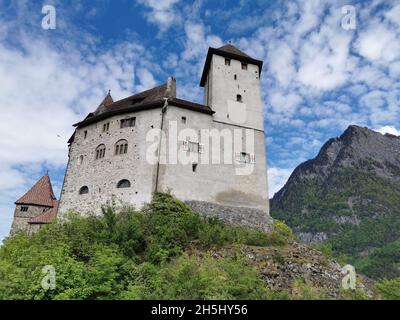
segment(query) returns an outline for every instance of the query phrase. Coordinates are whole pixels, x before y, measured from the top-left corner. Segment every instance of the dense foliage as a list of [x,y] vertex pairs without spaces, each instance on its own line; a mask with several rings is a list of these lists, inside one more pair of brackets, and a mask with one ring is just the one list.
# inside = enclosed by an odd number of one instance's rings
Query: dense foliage
[[[140,212],[125,210],[117,214],[110,208],[104,210],[102,217],[82,217],[77,214],[71,214],[67,220],[46,226],[34,235],[19,233],[6,240],[0,250],[0,299],[212,299],[262,299],[291,298],[288,292],[275,292],[266,288],[263,281],[259,278],[255,269],[248,265],[245,258],[239,253],[230,257],[214,259],[198,253],[203,249],[230,244],[243,244],[257,246],[284,246],[292,235],[291,231],[284,223],[276,222],[273,231],[269,233],[247,228],[227,225],[218,220],[203,218],[189,209],[186,205],[167,194],[154,194],[153,202]],[[42,272],[43,266],[53,266],[56,273],[56,286],[54,290],[44,290],[41,283],[45,275]],[[301,285],[300,293],[315,294],[312,290]]]
[[[359,170],[352,168],[342,168],[332,174],[328,179],[312,178],[296,182],[286,191],[284,199],[272,202],[271,209],[273,217],[284,221],[297,232],[326,233],[330,239],[326,242],[332,250],[334,256],[344,258],[355,266],[358,271],[376,279],[400,277],[400,184],[382,178],[376,175],[371,164],[371,171]],[[362,166],[368,168],[368,163]]]

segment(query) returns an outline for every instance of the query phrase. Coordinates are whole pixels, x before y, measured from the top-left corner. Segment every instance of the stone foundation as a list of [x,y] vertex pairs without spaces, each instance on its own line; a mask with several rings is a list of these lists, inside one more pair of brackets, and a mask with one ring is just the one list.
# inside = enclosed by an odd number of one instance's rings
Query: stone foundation
[[260,229],[265,230],[269,230],[272,224],[273,220],[265,211],[258,209],[246,207],[236,207],[226,206],[208,202],[200,201],[185,201],[185,203],[195,211],[207,217],[213,217],[218,218],[226,222],[233,224],[251,227]]

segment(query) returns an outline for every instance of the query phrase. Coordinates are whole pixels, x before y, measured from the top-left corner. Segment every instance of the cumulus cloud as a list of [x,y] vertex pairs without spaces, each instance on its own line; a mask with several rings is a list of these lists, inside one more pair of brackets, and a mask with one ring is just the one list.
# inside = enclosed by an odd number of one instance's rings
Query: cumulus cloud
[[155,24],[159,27],[161,31],[166,31],[174,22],[178,22],[181,18],[178,12],[175,8],[175,4],[179,2],[179,0],[138,0],[138,4],[139,3],[145,6],[151,10],[145,14],[149,21]]

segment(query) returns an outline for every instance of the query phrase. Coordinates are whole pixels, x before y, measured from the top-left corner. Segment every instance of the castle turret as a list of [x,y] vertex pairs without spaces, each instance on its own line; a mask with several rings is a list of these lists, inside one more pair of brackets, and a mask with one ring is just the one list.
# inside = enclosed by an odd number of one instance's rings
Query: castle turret
[[11,234],[19,231],[34,232],[38,230],[42,224],[50,223],[56,217],[58,205],[58,202],[54,194],[49,176],[47,174],[40,178],[31,189],[15,202],[16,206],[14,214],[14,218],[11,230]]

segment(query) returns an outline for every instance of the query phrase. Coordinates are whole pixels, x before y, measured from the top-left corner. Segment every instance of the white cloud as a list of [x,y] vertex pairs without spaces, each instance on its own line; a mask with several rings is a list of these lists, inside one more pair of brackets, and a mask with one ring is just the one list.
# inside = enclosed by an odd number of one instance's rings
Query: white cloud
[[373,130],[385,135],[386,133],[398,136],[400,136],[400,130],[397,129],[393,126],[384,126]]
[[159,27],[161,31],[165,31],[175,22],[179,21],[181,18],[178,12],[174,7],[175,4],[179,2],[179,0],[138,0],[139,3],[144,5],[149,8],[150,8],[150,12],[146,12],[146,16],[149,21],[155,24]]
[[368,29],[361,33],[355,46],[358,50],[361,55],[370,60],[376,60],[383,59],[386,61],[391,61],[397,59],[400,55],[400,39],[396,35],[396,33],[390,30],[388,26],[387,26],[381,22],[377,22],[372,24]]
[[278,192],[284,185],[293,171],[293,169],[280,168],[276,167],[270,167],[272,168],[268,168],[268,175],[269,193],[269,197],[272,198],[276,192]]

